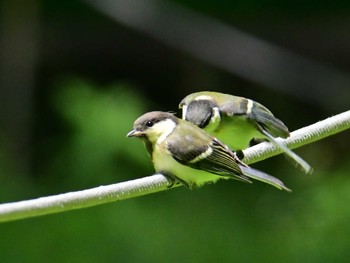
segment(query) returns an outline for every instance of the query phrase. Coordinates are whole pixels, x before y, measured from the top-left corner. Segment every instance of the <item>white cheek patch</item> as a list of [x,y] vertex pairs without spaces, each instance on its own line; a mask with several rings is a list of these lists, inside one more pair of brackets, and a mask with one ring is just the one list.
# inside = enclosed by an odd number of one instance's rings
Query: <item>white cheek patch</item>
[[251,99],[247,99],[247,114],[250,114],[254,105],[254,103]]
[[[151,129],[149,135],[149,137],[153,137],[153,139],[157,141],[157,145],[161,143],[172,133],[176,126],[176,124],[173,120],[169,119],[166,119],[166,120],[156,123]],[[158,140],[157,138],[158,136]]]

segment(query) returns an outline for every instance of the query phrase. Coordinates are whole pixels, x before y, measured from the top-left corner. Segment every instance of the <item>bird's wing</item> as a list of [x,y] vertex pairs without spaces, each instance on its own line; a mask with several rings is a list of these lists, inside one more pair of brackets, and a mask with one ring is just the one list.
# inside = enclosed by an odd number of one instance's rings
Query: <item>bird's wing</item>
[[[283,190],[290,191],[283,183],[283,182],[276,178],[261,171],[251,168],[238,159],[234,152],[228,149],[228,147],[215,138],[212,137],[203,132],[197,132],[195,138],[189,135],[193,133],[184,131],[184,133],[180,136],[169,136],[166,145],[167,150],[175,160],[182,164],[192,168],[202,170],[228,178],[227,177],[245,182],[251,182],[250,178],[264,182]],[[196,127],[189,124],[189,128]]]
[[252,100],[241,97],[231,96],[229,98],[221,102],[219,108],[221,113],[228,117],[235,117],[239,116],[243,117],[247,119],[258,129],[263,129],[271,134],[272,136],[277,137],[285,138],[289,137],[289,133],[288,129],[284,123],[273,115],[266,107],[259,103]]
[[249,167],[236,157],[235,153],[227,149],[227,147],[219,141],[214,139],[214,143],[217,148],[221,151],[222,150],[227,150],[231,158],[227,158],[229,157],[224,152],[223,155],[225,156],[219,156],[217,157],[221,160],[226,157],[229,162],[226,162],[225,160],[225,164],[230,165],[232,160],[233,160],[240,171],[240,173],[244,175],[245,179],[246,177],[261,181],[265,183],[269,184],[281,190],[291,191],[290,189],[286,187],[282,181],[270,175],[256,169]]
[[237,159],[239,161],[232,151],[228,150],[228,148],[217,140],[215,139],[209,141],[205,140],[200,140],[200,137],[196,137],[195,145],[194,147],[193,138],[189,136],[182,136],[177,139],[175,138],[169,138],[167,144],[167,149],[174,159],[180,163],[195,169],[202,170],[222,176],[231,177],[240,181],[251,182],[248,178],[244,176],[236,160]]
[[202,170],[222,176],[228,177],[245,182],[250,182],[250,178],[264,182],[282,190],[291,191],[290,189],[286,187],[282,181],[274,177],[263,172],[250,167],[241,162],[230,150],[218,140],[214,139],[211,145],[201,147],[196,147],[196,150],[189,148],[188,143],[180,144],[181,148],[178,143],[172,142],[168,143],[168,150],[175,160],[182,164],[193,168]]

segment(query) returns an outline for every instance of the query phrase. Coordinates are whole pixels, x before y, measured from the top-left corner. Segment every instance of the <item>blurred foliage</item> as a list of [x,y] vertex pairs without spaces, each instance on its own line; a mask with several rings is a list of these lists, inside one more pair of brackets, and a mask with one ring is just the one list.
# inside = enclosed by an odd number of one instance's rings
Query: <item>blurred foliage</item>
[[[45,144],[49,143],[54,146],[50,151],[47,161],[41,164],[41,169],[42,178],[51,181],[53,176],[57,180],[61,180],[63,185],[70,185],[73,189],[78,186],[90,187],[100,183],[108,183],[130,179],[129,174],[143,174],[145,170],[152,171],[143,151],[143,146],[126,140],[126,133],[132,129],[132,123],[143,111],[142,101],[129,85],[119,84],[100,87],[80,79],[66,79],[60,83],[54,98],[54,103],[56,110],[60,115],[68,131],[65,135],[61,134],[50,139],[52,142],[45,141],[42,147],[41,153],[48,150]],[[65,174],[64,179],[61,174]]]
[[[7,49],[1,48],[0,56],[9,60],[0,60],[0,103],[2,107],[0,119],[0,202],[5,203],[89,188],[133,179],[153,174],[153,168],[141,141],[124,137],[137,117],[146,111],[155,110],[176,111],[178,102],[188,93],[204,89],[210,89],[250,97],[266,105],[293,130],[327,117],[335,113],[306,101],[302,102],[284,94],[223,71],[113,22],[80,1],[44,1],[28,0],[19,5],[10,1],[2,5],[1,28],[5,34],[0,40],[9,39]],[[191,192],[183,187],[130,200],[59,214],[0,224],[0,262],[160,262],[347,262],[349,257],[350,177],[349,130],[297,150],[315,169],[313,176],[305,176],[281,155],[252,165],[283,180],[294,191],[289,194],[258,182],[251,185],[233,181],[223,181]],[[175,0],[180,4],[251,30],[293,49],[338,65],[349,66],[348,23],[346,19],[349,2],[308,1],[297,4],[292,1],[189,1]],[[32,51],[26,63],[32,63],[36,77],[31,76],[21,54]],[[335,105],[341,94],[336,94],[335,84],[330,89],[331,98]],[[21,104],[22,89],[27,89],[29,104]],[[40,40],[30,42],[29,32],[37,32]],[[27,112],[30,119],[21,123],[21,113]],[[21,145],[21,136],[27,136],[28,145]],[[10,72],[15,79],[3,75]]]

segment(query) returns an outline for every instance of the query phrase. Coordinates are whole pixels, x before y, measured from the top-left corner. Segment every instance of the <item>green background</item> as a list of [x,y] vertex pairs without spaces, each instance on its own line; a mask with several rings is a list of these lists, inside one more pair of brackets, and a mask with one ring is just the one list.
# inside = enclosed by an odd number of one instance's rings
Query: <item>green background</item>
[[[1,2],[0,118],[0,202],[5,203],[80,190],[129,180],[153,174],[153,167],[140,140],[125,138],[135,119],[146,111],[154,110],[177,111],[177,104],[189,93],[202,90],[214,90],[252,98],[262,103],[294,130],[346,110],[350,106],[343,103],[350,95],[339,87],[350,87],[350,82],[333,76],[350,76],[350,5],[348,1],[185,1],[160,1],[155,3],[173,9],[172,3],[210,17],[248,34],[296,54],[301,59],[310,59],[325,69],[332,78],[327,89],[318,89],[318,75],[306,81],[299,79],[284,79],[286,85],[294,81],[301,89],[274,87],[254,81],[254,71],[251,78],[218,67],[188,52],[181,51],[176,45],[170,46],[140,30],[115,21],[84,1],[5,1]],[[279,178],[294,192],[287,193],[258,182],[251,185],[233,181],[223,181],[192,191],[182,187],[142,197],[80,210],[0,224],[0,262],[273,262],[347,262],[350,256],[350,177],[349,132],[347,131],[295,150],[314,167],[314,175],[304,175],[281,155],[252,165]],[[272,79],[279,79],[279,72],[293,70],[294,65],[286,64],[279,67]],[[310,86],[315,87],[310,95]]]

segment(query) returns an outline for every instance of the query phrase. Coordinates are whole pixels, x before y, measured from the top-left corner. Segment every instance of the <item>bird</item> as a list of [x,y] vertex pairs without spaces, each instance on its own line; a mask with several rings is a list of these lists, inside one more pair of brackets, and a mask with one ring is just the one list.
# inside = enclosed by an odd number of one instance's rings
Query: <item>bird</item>
[[304,160],[290,149],[282,142],[275,139],[278,137],[285,139],[290,136],[288,128],[282,121],[275,117],[271,111],[261,104],[253,100],[239,96],[235,96],[218,92],[205,91],[190,94],[180,102],[179,107],[182,111],[182,119],[190,122],[203,129],[220,140],[241,156],[241,159],[244,158],[242,151],[248,147],[255,141],[259,142],[263,140],[268,140],[294,161],[305,173],[312,173],[312,167]]
[[283,182],[276,178],[263,172],[250,167],[244,163],[237,157],[233,151],[217,139],[195,125],[176,117],[173,113],[158,111],[152,111],[144,114],[135,120],[133,128],[127,135],[127,137],[137,137],[143,140],[156,172],[160,173],[168,177],[174,182],[179,182],[191,189],[197,188],[209,183],[213,183],[220,179],[235,179],[244,182],[251,183],[251,179],[259,180],[265,183],[272,185],[281,190],[291,191]]

